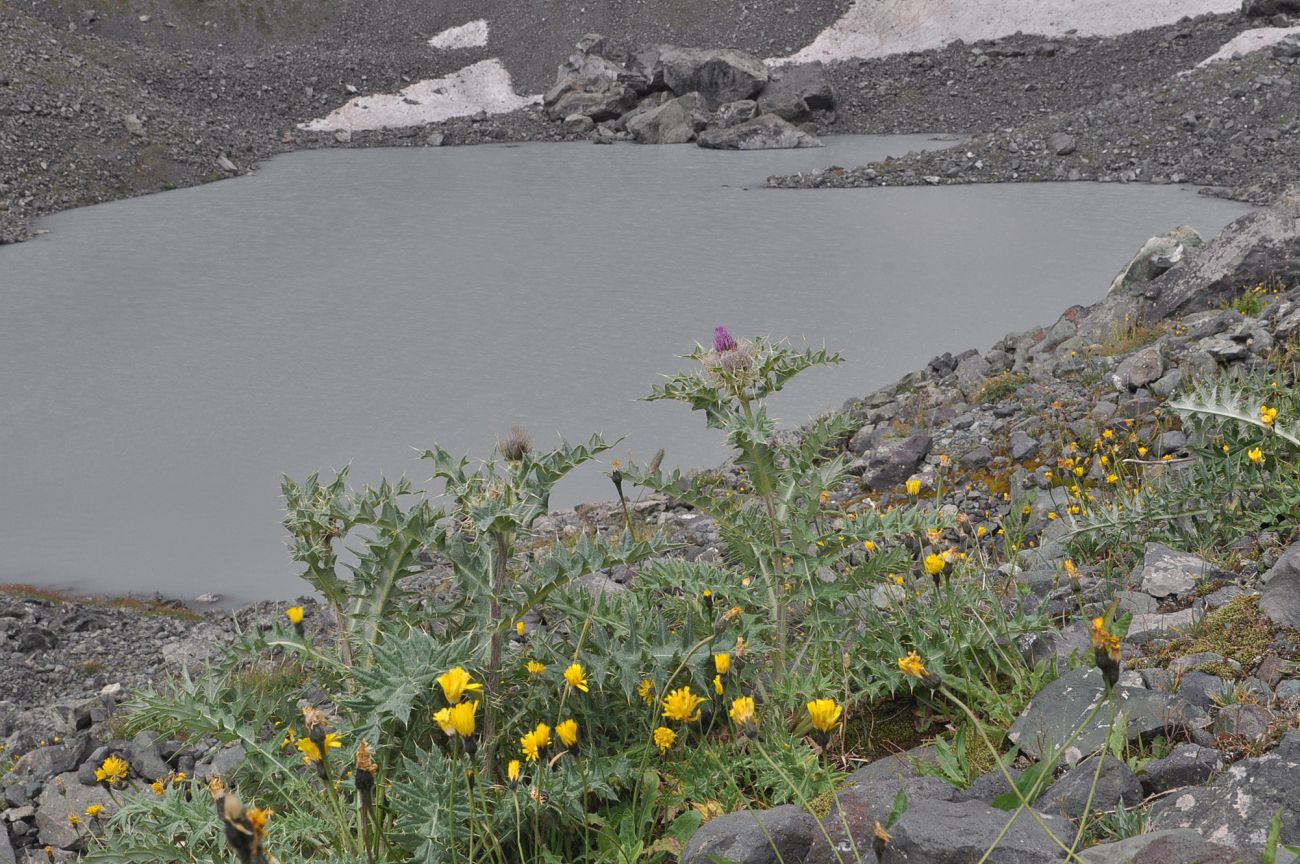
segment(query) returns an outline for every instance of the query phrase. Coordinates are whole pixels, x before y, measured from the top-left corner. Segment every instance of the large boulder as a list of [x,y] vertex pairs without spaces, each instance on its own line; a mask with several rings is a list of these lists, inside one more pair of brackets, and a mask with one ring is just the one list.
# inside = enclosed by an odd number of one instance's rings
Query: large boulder
[[937,799],[950,802],[958,790],[937,777],[906,776],[895,779],[871,779],[855,783],[855,778],[866,775],[855,775],[848,777],[846,788],[837,795],[835,803],[814,834],[804,864],[838,864],[854,860],[851,849],[871,850],[876,823],[885,825],[901,793],[905,795],[910,808],[925,800]]
[[1188,251],[1204,246],[1204,240],[1194,228],[1184,225],[1148,240],[1141,249],[1112,281],[1110,291],[1115,292],[1137,288],[1165,273],[1185,257]]
[[[1030,757],[1037,759],[1054,747],[1064,746],[1107,694],[1100,669],[1090,668],[1068,671],[1036,695],[1008,733],[1008,738]],[[1169,738],[1181,729],[1200,727],[1205,724],[1205,713],[1176,696],[1135,687],[1117,686],[1112,694],[1115,712],[1124,712],[1129,740],[1148,740],[1161,735]],[[1093,717],[1092,721],[1072,742],[1084,754],[1094,753],[1105,744],[1111,728],[1109,707],[1103,706]]]
[[698,146],[711,149],[739,150],[782,149],[817,147],[823,146],[817,138],[775,115],[766,114],[729,128],[711,128],[700,134],[697,140]]
[[1117,842],[1098,845],[1080,852],[1081,859],[1088,864],[1206,864],[1252,864],[1260,859],[1256,856],[1244,855],[1241,851],[1209,842],[1192,829],[1171,829],[1140,834]]
[[803,861],[811,843],[816,823],[812,817],[795,805],[783,805],[767,810],[742,810],[713,819],[699,828],[688,843],[680,858],[681,864],[707,864],[719,859],[741,864],[774,864]]
[[696,133],[696,127],[693,116],[693,112],[686,107],[681,99],[673,99],[657,107],[641,112],[636,112],[625,120],[625,128],[636,142],[646,144],[681,144],[694,140]]
[[712,111],[726,103],[755,97],[770,78],[767,68],[759,57],[734,49],[696,49],[676,47],[665,47],[659,52],[658,65],[662,70],[662,78],[666,86],[678,95],[694,92],[699,93],[706,109]]
[[[57,775],[43,790],[37,802],[36,824],[41,842],[61,849],[78,850],[82,849],[88,833],[96,833],[117,809],[117,801],[103,786],[86,786],[80,783],[75,771]],[[94,819],[86,814],[86,809],[98,804],[102,809]]]
[[922,432],[905,439],[894,439],[883,443],[876,448],[867,461],[864,483],[872,491],[881,491],[902,484],[915,472],[931,448],[932,437]]
[[814,63],[781,67],[771,72],[771,78],[758,98],[758,105],[762,113],[774,114],[794,123],[808,119],[815,110],[833,110],[835,103],[834,94],[823,66],[819,61]]
[[586,76],[569,80],[548,92],[547,98],[559,93],[545,109],[552,120],[564,120],[575,115],[585,116],[597,122],[616,118],[637,106],[639,100],[636,92],[625,84],[599,76]]
[[1156,599],[1189,594],[1200,584],[1228,576],[1221,569],[1195,555],[1175,550],[1159,542],[1150,542],[1145,545],[1143,562],[1133,572],[1131,580],[1140,586],[1142,591]]
[[1157,801],[1151,809],[1154,828],[1193,828],[1209,841],[1240,849],[1260,849],[1265,845],[1274,814],[1281,814],[1281,843],[1289,845],[1300,845],[1300,730],[1292,730],[1285,735],[1276,750],[1261,757],[1244,759],[1233,765],[1209,786],[1190,788]]
[[[982,860],[994,864],[1056,864],[1064,859],[1060,847],[1030,813],[1002,811],[978,801],[955,802],[939,800],[921,800],[910,805],[902,816],[889,830],[891,839],[880,858],[881,864],[969,864]],[[1053,816],[1042,816],[1044,824],[1055,836],[1069,843],[1075,832],[1066,820]],[[985,859],[984,854],[996,844],[993,853]],[[868,860],[864,854],[859,860]]]

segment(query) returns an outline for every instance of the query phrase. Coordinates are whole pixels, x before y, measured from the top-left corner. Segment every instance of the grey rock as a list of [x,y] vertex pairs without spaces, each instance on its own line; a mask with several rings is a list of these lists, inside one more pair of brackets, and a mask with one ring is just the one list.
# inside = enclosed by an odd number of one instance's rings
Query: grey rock
[[1076,820],[1082,817],[1091,797],[1090,812],[1113,810],[1120,803],[1127,808],[1137,805],[1143,800],[1142,786],[1128,765],[1106,753],[1098,774],[1096,757],[1082,761],[1065,774],[1045,792],[1036,808]]
[[1186,448],[1188,441],[1186,434],[1178,430],[1172,430],[1160,434],[1156,441],[1156,450],[1158,455],[1174,454]]
[[717,111],[718,124],[727,128],[746,122],[758,115],[758,103],[753,100],[746,99],[727,103],[721,106]]
[[680,100],[672,100],[646,112],[638,114],[627,121],[626,126],[628,132],[636,142],[646,144],[676,144],[687,143],[695,138],[696,131],[691,114]]
[[854,860],[851,849],[867,850],[871,848],[875,824],[886,822],[900,791],[906,795],[910,809],[927,800],[951,800],[957,791],[949,784],[935,777],[910,777],[897,780],[880,780],[847,787],[837,796],[835,804],[815,834],[804,864],[840,864],[845,860]]
[[135,113],[123,114],[122,121],[124,126],[128,133],[133,137],[144,137],[146,134],[145,126],[141,118]]
[[735,49],[696,49],[673,47],[665,47],[660,53],[658,61],[665,85],[678,96],[694,92],[699,93],[707,110],[712,111],[726,103],[755,97],[769,80],[769,74],[766,66],[758,57]]
[[697,142],[700,147],[711,149],[740,150],[785,149],[816,147],[822,146],[818,139],[788,122],[775,115],[766,114],[729,128],[711,128],[699,134]]
[[982,444],[962,455],[961,461],[964,466],[969,469],[975,469],[983,467],[987,465],[992,461],[993,455],[991,449],[986,445]]
[[1224,705],[1216,716],[1213,728],[1214,734],[1240,737],[1252,741],[1259,739],[1269,731],[1274,719],[1270,711],[1261,705],[1248,703]]
[[234,776],[245,760],[246,754],[241,744],[236,743],[223,748],[215,753],[209,762],[200,763],[196,767],[195,778],[206,783],[211,777],[219,777],[227,781]]
[[445,139],[445,135],[440,132],[434,132],[426,137],[426,145],[433,147],[440,147],[444,145]]
[[[1084,722],[1105,695],[1105,687],[1100,670],[1092,668],[1069,671],[1050,684],[1034,698],[1014,724],[1008,735],[1010,741],[1020,746],[1022,752],[1035,759],[1040,758],[1049,746],[1063,744]],[[1120,686],[1115,689],[1116,709],[1126,713],[1129,740],[1147,739],[1156,735],[1170,736],[1180,729],[1201,725],[1205,718],[1204,712],[1176,696],[1145,689]],[[1109,710],[1103,706],[1090,725],[1072,743],[1084,754],[1092,753],[1104,745],[1110,728]]]
[[1066,156],[1074,153],[1077,147],[1076,141],[1074,137],[1067,133],[1058,132],[1051,135],[1048,140],[1047,146],[1050,152],[1058,156]]
[[[37,801],[36,824],[42,843],[69,850],[81,850],[86,832],[97,831],[97,826],[113,815],[117,808],[114,798],[103,786],[88,787],[79,783],[75,773],[66,773],[58,776],[45,787]],[[104,808],[95,825],[85,814],[86,808],[98,804]],[[82,825],[74,826],[69,823],[69,816],[76,816]]]
[[[882,864],[967,864],[978,861],[1001,834],[1001,839],[993,855],[987,860],[992,864],[1054,864],[1062,859],[1060,849],[1031,816],[1023,811],[1016,814],[996,809],[978,801],[921,800],[912,804],[890,830],[892,838],[880,860]],[[1043,816],[1048,828],[1058,837],[1069,836],[1070,824],[1060,817]],[[1011,827],[1002,833],[1010,821]]]
[[[956,793],[953,800],[960,801],[975,800],[990,804],[996,798],[1012,791],[1011,786],[1003,772],[995,769],[975,779],[970,786]],[[1010,767],[1007,772],[1014,780],[1018,780],[1022,773],[1018,768]]]
[[740,864],[773,864],[802,861],[809,850],[816,824],[814,818],[793,805],[784,805],[765,810],[743,810],[712,819],[697,830],[688,843],[680,858],[681,864],[708,864],[716,857]]
[[1123,360],[1111,377],[1113,385],[1120,391],[1129,391],[1144,387],[1162,377],[1165,371],[1164,360],[1159,343],[1141,349]]
[[1128,641],[1134,644],[1145,644],[1158,639],[1167,639],[1193,628],[1199,619],[1197,609],[1189,608],[1169,613],[1135,615],[1131,621],[1127,637]]
[[1241,665],[1237,661],[1228,659],[1219,654],[1212,652],[1200,652],[1173,658],[1166,666],[1171,673],[1184,673],[1196,670],[1200,667],[1210,665],[1224,664],[1240,671]]
[[16,858],[9,837],[8,831],[0,828],[0,864],[16,864]]
[[1180,226],[1165,234],[1151,238],[1115,278],[1109,290],[1113,293],[1138,289],[1165,273],[1186,256],[1189,251],[1197,249],[1204,245],[1204,239],[1190,226]]
[[1120,591],[1115,593],[1115,598],[1118,602],[1118,611],[1123,612],[1131,612],[1135,614],[1151,614],[1156,612],[1158,608],[1158,602],[1147,593],[1134,591]]
[[56,775],[74,770],[86,752],[86,740],[84,736],[73,736],[58,744],[40,747],[21,756],[10,768],[11,773],[24,776],[42,783]]
[[155,736],[150,732],[142,731],[133,738],[126,758],[134,772],[150,781],[158,780],[167,776],[169,772],[169,768],[163,759],[155,743]]
[[1011,458],[1016,461],[1022,461],[1033,457],[1039,452],[1040,446],[1039,441],[1020,430],[1016,430],[1011,433],[1009,440],[1009,447]]
[[596,122],[613,119],[636,107],[638,98],[634,90],[626,85],[603,77],[590,77],[577,80],[545,110],[553,120],[560,120],[573,115],[585,116]]
[[1287,679],[1279,683],[1275,692],[1278,699],[1284,701],[1300,696],[1300,679]]
[[787,94],[801,101],[811,110],[831,110],[835,108],[836,102],[832,86],[823,64],[819,60],[811,63],[779,67],[771,71],[769,81],[763,89],[760,99],[760,106],[763,99]]
[[874,491],[881,491],[901,484],[911,476],[928,453],[932,444],[931,435],[919,433],[904,439],[894,439],[883,443],[877,447],[869,457],[864,478],[865,486]]
[[1175,550],[1161,543],[1150,542],[1145,545],[1143,563],[1133,572],[1132,581],[1140,584],[1142,591],[1157,599],[1190,593],[1200,583],[1213,579],[1226,577],[1225,572],[1195,555]]
[[900,753],[882,757],[855,771],[846,777],[843,784],[845,788],[887,780],[897,780],[920,777],[919,764],[935,764],[935,748],[931,745],[925,745]]
[[1283,13],[1300,13],[1300,0],[1242,0],[1242,13],[1248,17],[1271,17]]
[[1183,787],[1202,785],[1218,772],[1222,771],[1226,763],[1225,756],[1221,751],[1191,743],[1178,745],[1166,758],[1149,761],[1139,779],[1146,795],[1156,795]]
[[587,134],[595,128],[595,121],[589,117],[581,114],[572,114],[564,118],[564,125],[567,130],[576,134]]
[[983,357],[976,353],[959,361],[956,369],[957,385],[962,394],[968,401],[974,399],[983,388],[992,372],[991,364]]
[[1292,730],[1286,734],[1275,751],[1261,757],[1240,760],[1208,786],[1191,788],[1156,802],[1151,809],[1153,828],[1194,828],[1208,841],[1241,849],[1262,848],[1266,841],[1271,820],[1280,810],[1282,823],[1281,842],[1290,845],[1300,844],[1300,730]]
[[1191,704],[1204,709],[1209,709],[1216,704],[1215,698],[1232,688],[1223,678],[1212,674],[1196,671],[1190,671],[1180,677],[1176,694]]
[[1260,579],[1265,585],[1259,604],[1259,609],[1277,625],[1300,630],[1300,541],[1288,547],[1275,564]]
[[1192,829],[1169,829],[1140,834],[1117,842],[1097,845],[1080,853],[1081,859],[1089,864],[1246,864],[1239,851],[1209,842]]
[[[218,157],[216,165],[222,170],[229,173],[233,173],[237,171],[237,166],[226,156],[223,154]],[[204,602],[216,602],[216,600],[212,600],[210,601],[201,601]],[[210,595],[202,595],[206,597]]]

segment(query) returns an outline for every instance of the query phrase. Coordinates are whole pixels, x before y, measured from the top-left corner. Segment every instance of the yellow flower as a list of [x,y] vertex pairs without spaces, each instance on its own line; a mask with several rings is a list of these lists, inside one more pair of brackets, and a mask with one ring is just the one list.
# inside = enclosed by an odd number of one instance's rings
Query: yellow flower
[[538,761],[541,751],[550,745],[551,728],[543,723],[539,723],[533,731],[526,734],[521,738],[521,745],[523,753],[528,761]]
[[1047,515],[1048,521],[1053,521],[1059,518],[1055,511],[1050,511]]
[[521,620],[516,623],[515,628],[518,635],[522,637],[526,634],[526,629],[524,621]]
[[440,686],[448,704],[453,705],[461,701],[467,691],[482,692],[482,684],[473,682],[469,673],[461,667],[457,666],[435,679]]
[[755,723],[756,713],[755,701],[752,697],[744,696],[733,700],[729,713],[732,720],[739,727],[745,727]]
[[722,695],[724,692],[724,686],[721,675],[715,675],[713,682],[716,695]]
[[88,817],[95,818],[103,811],[103,806],[99,804],[93,804],[86,808],[85,813]]
[[445,707],[434,713],[432,719],[439,727],[443,733],[449,736],[455,734],[455,727],[451,720],[451,708]]
[[477,701],[465,701],[457,704],[449,709],[449,720],[455,732],[463,738],[468,738],[474,734],[476,722],[475,715],[478,703]]
[[900,671],[905,675],[917,678],[924,678],[928,673],[921,659],[917,653],[913,651],[906,656],[898,660],[898,666]]
[[294,727],[289,727],[286,730],[280,745],[282,750],[294,745],[297,738],[296,731]]
[[324,737],[323,747],[319,747],[315,742],[308,738],[302,738],[297,741],[296,747],[303,755],[304,762],[309,765],[321,761],[329,750],[342,747],[342,739],[335,733],[329,733]]
[[1119,478],[1117,474],[1112,473],[1107,475],[1106,479],[1106,483],[1113,485],[1117,483]]
[[507,779],[512,784],[517,783],[521,775],[522,766],[519,760],[515,759],[509,761],[507,768]]
[[1261,405],[1260,410],[1260,418],[1263,425],[1272,427],[1274,425],[1278,415],[1278,409],[1270,407],[1266,405]]
[[638,696],[648,705],[653,704],[654,700],[655,688],[654,682],[650,679],[643,679],[638,686],[637,691]]
[[579,728],[577,723],[574,719],[569,719],[557,724],[554,731],[565,748],[572,748],[577,742]]
[[165,793],[165,785],[161,779],[153,781],[150,785],[150,788],[157,796],[162,797]]
[[568,667],[564,673],[564,677],[570,686],[585,693],[590,691],[588,685],[585,671],[581,664],[575,662]]
[[898,574],[894,574],[891,578],[896,584],[900,586],[904,585],[906,580],[903,576]]
[[536,660],[529,660],[526,664],[527,673],[534,678],[539,677],[545,672],[546,665]]
[[706,700],[692,693],[689,686],[685,686],[668,694],[663,701],[664,716],[670,720],[686,723],[693,723],[698,721],[700,717],[700,711],[699,706]]
[[1075,476],[1080,478],[1084,476],[1086,472],[1083,466],[1079,466],[1074,468],[1074,472]]
[[1247,455],[1251,462],[1257,465],[1261,465],[1264,461],[1264,457],[1261,449],[1257,447],[1248,451]]
[[286,608],[285,613],[290,623],[296,626],[302,623],[304,616],[304,609],[300,606]]
[[1114,433],[1111,429],[1107,429],[1102,432],[1102,439],[1110,440],[1114,437]]
[[863,541],[863,546],[866,551],[870,553],[874,553],[877,548],[876,544],[870,540]]
[[70,826],[75,827],[79,826],[81,821],[79,817],[75,814],[68,814],[67,819]]
[[979,525],[976,532],[977,537],[984,537],[987,532],[987,528],[983,525]]
[[665,753],[672,747],[676,740],[678,734],[670,728],[661,726],[654,730],[653,737],[653,741],[661,753]]
[[930,543],[938,543],[942,536],[942,529],[935,527],[927,529],[926,534]]
[[257,834],[263,833],[273,811],[268,808],[246,808],[244,811],[244,816]]
[[813,726],[818,732],[827,733],[837,725],[842,714],[842,706],[838,705],[833,699],[820,699],[807,703],[806,707]]
[[728,674],[731,668],[732,660],[730,653],[718,653],[714,655],[714,661],[715,671],[720,675]]
[[912,479],[906,481],[905,487],[908,494],[914,496],[918,495],[921,492],[922,484],[919,479]]
[[1144,458],[1148,452],[1148,448],[1144,447],[1138,447],[1137,452],[1139,456]]
[[928,574],[933,576],[941,573],[946,566],[946,562],[942,555],[936,554],[930,554],[924,560],[924,568]]
[[111,785],[124,781],[127,777],[129,772],[129,764],[119,756],[112,755],[105,759],[100,768],[96,769],[95,774],[96,780]]

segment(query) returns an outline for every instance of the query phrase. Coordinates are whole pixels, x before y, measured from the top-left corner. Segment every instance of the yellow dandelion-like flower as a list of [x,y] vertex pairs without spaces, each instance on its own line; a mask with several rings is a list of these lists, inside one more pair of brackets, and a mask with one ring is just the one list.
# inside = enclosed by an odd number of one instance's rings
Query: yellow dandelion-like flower
[[95,772],[96,781],[114,785],[127,779],[129,771],[129,765],[127,761],[116,755],[111,755],[103,761],[100,767]]
[[103,806],[99,804],[93,804],[86,808],[85,814],[93,819],[99,816],[99,815],[103,810]]
[[302,753],[304,762],[309,765],[315,763],[321,762],[328,751],[342,747],[342,741],[339,735],[335,733],[328,733],[324,738],[322,746],[318,746],[315,742],[308,738],[300,738],[296,744],[297,749]]
[[524,735],[521,739],[521,748],[527,760],[531,762],[540,759],[540,752],[549,746],[551,738],[551,728],[543,723],[538,723],[534,730]]
[[482,692],[482,684],[473,682],[471,676],[464,668],[458,666],[439,676],[436,680],[442,690],[448,704],[454,705],[461,701],[467,692]]
[[1119,479],[1118,474],[1112,473],[1107,475],[1105,479],[1107,484],[1113,485],[1117,483]]
[[520,637],[526,635],[526,627],[524,621],[520,620],[521,621],[516,622],[515,628],[517,633]]
[[290,623],[296,626],[302,623],[304,618],[304,608],[300,606],[294,606],[286,609],[285,613]]
[[752,725],[756,722],[756,708],[754,698],[746,696],[733,699],[729,714],[734,724],[741,728]]
[[987,534],[987,528],[983,525],[977,526],[976,535],[981,538]]
[[677,738],[677,733],[669,727],[661,726],[654,730],[653,737],[653,742],[662,754],[666,753],[674,744]]
[[818,732],[827,733],[837,725],[841,717],[843,709],[834,699],[820,699],[809,702],[806,707],[809,717],[813,726]]
[[514,759],[509,761],[507,768],[507,779],[512,784],[516,784],[520,779],[522,768],[521,761]]
[[700,696],[693,694],[689,686],[685,686],[667,694],[663,701],[664,716],[670,720],[686,723],[693,723],[698,721],[700,717],[700,706],[705,700]]
[[456,734],[464,738],[471,737],[475,731],[476,721],[475,717],[478,701],[465,701],[452,706],[449,710],[449,720]]
[[76,814],[68,814],[67,819],[69,825],[75,828],[81,824],[80,817]]
[[1247,455],[1251,462],[1257,465],[1261,465],[1264,461],[1264,456],[1261,448],[1256,447],[1248,451]]
[[918,495],[921,492],[922,484],[919,479],[911,479],[906,481],[905,486],[907,494],[914,496]]
[[536,660],[529,660],[525,667],[528,674],[534,678],[540,677],[546,671],[546,665]]
[[165,793],[165,785],[162,780],[156,780],[150,783],[150,788],[153,793],[161,798]]
[[643,679],[638,686],[637,691],[638,696],[648,705],[653,704],[655,699],[655,683],[650,679]]
[[569,719],[557,724],[554,730],[561,743],[566,748],[571,748],[577,743],[579,727],[576,721],[572,719]]
[[568,667],[564,673],[564,677],[567,683],[572,687],[584,693],[589,692],[589,688],[585,670],[581,664],[575,662]]
[[1275,424],[1278,414],[1278,409],[1270,407],[1266,405],[1261,405],[1260,410],[1260,418],[1263,425],[1271,427]]
[[947,563],[942,555],[932,553],[925,558],[923,564],[925,571],[932,576],[942,573]]
[[1137,449],[1138,456],[1144,458],[1145,458],[1148,452],[1149,452],[1147,447],[1143,446]]
[[455,727],[451,720],[451,708],[445,707],[434,713],[432,719],[439,727],[443,733],[449,736],[455,734]]
[[928,673],[919,655],[914,650],[906,656],[898,660],[898,668],[903,674],[920,679],[926,677]]
[[720,675],[725,675],[730,672],[732,664],[732,656],[728,653],[718,653],[714,655],[714,664],[716,673]]
[[724,692],[724,684],[721,675],[714,675],[713,684],[716,695],[722,695]]

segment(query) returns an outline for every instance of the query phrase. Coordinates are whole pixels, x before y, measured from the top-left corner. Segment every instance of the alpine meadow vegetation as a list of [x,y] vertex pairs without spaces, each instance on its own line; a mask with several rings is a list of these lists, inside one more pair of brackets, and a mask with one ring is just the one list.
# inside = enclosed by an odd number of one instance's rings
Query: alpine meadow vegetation
[[[739,482],[613,461],[609,474],[622,505],[623,524],[558,539],[539,529],[557,481],[614,446],[598,437],[541,451],[517,429],[479,465],[435,447],[423,453],[436,487],[421,490],[405,479],[354,490],[346,474],[282,480],[291,551],[328,627],[308,629],[299,605],[274,627],[246,632],[212,664],[133,700],[130,729],[242,747],[243,761],[228,777],[172,777],[140,791],[116,786],[128,766],[104,763],[101,778],[120,805],[87,856],[90,862],[410,862],[423,863],[673,862],[702,822],[725,813],[791,803],[822,816],[844,775],[884,749],[872,727],[883,706],[905,705],[914,730],[937,737],[935,773],[962,787],[992,767],[1012,790],[995,805],[1042,822],[1033,804],[1072,738],[1014,777],[1005,734],[1026,702],[1061,670],[1027,664],[1016,641],[1049,626],[1044,614],[1014,601],[1018,586],[995,568],[999,548],[1013,556],[1018,543],[1014,519],[992,534],[937,504],[943,492],[910,480],[890,504],[831,493],[852,486],[842,444],[857,428],[841,414],[819,417],[795,435],[778,431],[767,401],[803,371],[839,362],[838,355],[761,338],[738,339],[719,327],[712,342],[688,354],[695,366],[654,386],[647,399],[684,402],[725,435]],[[1181,482],[1148,489],[1130,475],[1138,444],[1108,436],[1093,448],[1112,468],[1098,480],[1085,478],[1083,453],[1055,467],[1074,504],[1061,514],[1080,553],[1136,525],[1187,527],[1154,512],[1189,514],[1227,485],[1250,493],[1288,463],[1295,407],[1218,389],[1172,407],[1265,434],[1224,431],[1218,458]],[[633,486],[669,497],[716,521],[724,549],[722,561],[684,560],[669,538],[635,519],[625,495]],[[1086,616],[1096,662],[1110,690],[1118,680],[1127,615]],[[1119,837],[1142,826],[1123,813],[1105,812],[1054,841],[1071,861],[1089,837]],[[592,579],[617,567],[636,570],[623,591],[593,590]],[[1115,700],[1104,699],[1092,711],[1120,727]],[[874,835],[881,849],[906,799]],[[1131,757],[1124,735],[1106,744],[1120,758]],[[1254,506],[1241,519],[1269,518]]]

